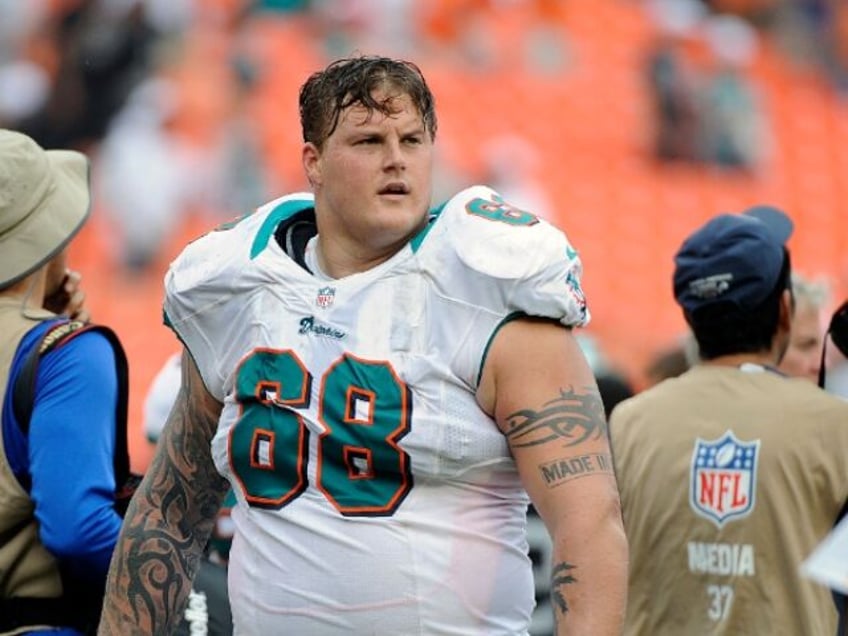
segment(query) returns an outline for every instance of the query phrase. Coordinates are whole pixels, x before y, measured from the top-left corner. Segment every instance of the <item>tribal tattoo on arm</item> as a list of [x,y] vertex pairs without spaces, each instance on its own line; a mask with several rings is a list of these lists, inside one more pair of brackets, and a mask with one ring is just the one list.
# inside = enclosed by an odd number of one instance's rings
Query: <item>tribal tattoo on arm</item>
[[184,354],[182,387],[170,415],[151,467],[129,506],[111,565],[99,635],[159,634],[170,633],[178,623],[218,510],[228,489],[228,483],[217,473],[211,458],[210,441],[216,429],[221,406],[210,398],[196,372],[190,373],[185,368],[192,363]]
[[566,614],[569,609],[565,593],[565,586],[578,582],[572,573],[576,566],[563,561],[552,567],[551,582],[551,589],[550,594],[552,603],[559,613]]
[[[513,449],[538,447],[544,444],[561,444],[562,448],[572,447],[588,440],[606,439],[608,435],[605,409],[599,393],[595,387],[587,386],[579,393],[572,388],[560,389],[559,396],[545,403],[540,410],[524,409],[515,412],[507,417],[507,437]],[[610,453],[605,450],[558,458],[541,464],[537,467],[544,483],[549,489],[575,479],[598,473],[614,473],[613,464]]]
[[[506,419],[505,433],[512,449],[537,449],[544,445],[551,445],[551,449],[573,449],[582,443],[597,440],[605,441],[608,435],[606,414],[600,394],[595,386],[588,385],[577,388],[571,386],[560,388],[557,396],[543,404],[539,409],[525,408],[509,414]],[[607,447],[594,445],[591,449],[555,458],[538,464],[537,468],[545,486],[551,489],[578,478],[601,473],[613,474],[612,462]],[[570,610],[568,595],[578,582],[577,565],[570,561],[560,560],[552,564],[550,596],[554,611],[555,621],[560,622]]]
[[517,448],[536,446],[560,439],[567,446],[572,446],[584,441],[607,436],[607,425],[603,402],[596,387],[586,386],[579,392],[572,387],[561,389],[559,396],[545,403],[540,410],[524,409],[514,412],[507,417],[507,437],[512,447]]

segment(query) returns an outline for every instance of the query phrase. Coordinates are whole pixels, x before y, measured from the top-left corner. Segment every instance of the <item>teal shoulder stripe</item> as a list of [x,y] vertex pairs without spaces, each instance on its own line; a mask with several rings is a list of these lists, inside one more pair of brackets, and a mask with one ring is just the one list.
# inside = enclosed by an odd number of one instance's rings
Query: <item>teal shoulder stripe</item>
[[476,383],[478,387],[482,377],[483,368],[485,364],[489,351],[495,337],[505,325],[513,321],[527,316],[527,314],[520,312],[514,312],[507,315],[495,328],[489,338],[485,347],[480,363],[477,376]]
[[258,231],[255,239],[251,248],[250,257],[252,259],[256,258],[267,246],[278,224],[299,212],[314,207],[314,202],[310,199],[296,199],[282,202],[269,213]]
[[446,202],[435,208],[431,209],[429,213],[429,217],[427,225],[415,236],[411,239],[410,244],[413,252],[417,252],[429,232],[442,212],[447,202]]

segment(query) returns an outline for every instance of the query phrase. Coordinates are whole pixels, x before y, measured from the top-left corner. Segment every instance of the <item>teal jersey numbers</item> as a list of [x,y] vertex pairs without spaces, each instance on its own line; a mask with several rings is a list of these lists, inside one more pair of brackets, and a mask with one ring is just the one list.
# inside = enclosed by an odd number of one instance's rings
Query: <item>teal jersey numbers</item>
[[[397,443],[409,432],[411,419],[411,393],[387,362],[367,361],[345,354],[330,367],[321,379],[319,420],[324,429],[318,438],[316,478],[318,488],[341,514],[352,516],[392,515],[413,486],[409,455]],[[298,410],[310,407],[311,376],[293,351],[261,349],[254,352],[238,368],[236,400],[241,405],[241,416],[231,430],[231,466],[248,503],[256,507],[281,508],[300,495],[307,488],[307,474],[309,430]]]
[[258,507],[280,508],[299,495],[307,486],[305,457],[308,446],[309,432],[300,416],[292,409],[308,405],[310,375],[291,351],[257,350],[240,365],[236,378],[236,399],[241,407],[241,416],[231,431],[231,461],[233,472],[242,488],[248,503]]
[[475,198],[470,201],[466,204],[466,211],[471,214],[491,220],[505,223],[516,226],[531,226],[536,224],[540,221],[537,216],[531,213],[515,207],[506,202],[499,195],[494,195],[491,199]]

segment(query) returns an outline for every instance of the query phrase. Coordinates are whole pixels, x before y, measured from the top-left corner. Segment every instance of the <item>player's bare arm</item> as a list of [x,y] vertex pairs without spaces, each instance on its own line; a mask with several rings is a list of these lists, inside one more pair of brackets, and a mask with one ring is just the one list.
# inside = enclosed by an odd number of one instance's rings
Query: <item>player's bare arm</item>
[[627,546],[622,525],[618,493],[610,455],[605,414],[594,377],[571,331],[552,322],[526,319],[507,324],[497,335],[487,359],[478,395],[481,406],[493,415],[508,441],[526,489],[552,537],[551,592],[558,633],[620,634],[625,607],[627,578]]
[[215,517],[229,484],[216,472],[210,453],[210,440],[214,434],[222,406],[206,391],[193,360],[184,352],[182,363],[182,386],[160,440],[154,460],[128,509],[111,565],[99,635],[168,634],[177,623],[189,593],[202,551],[213,527]]

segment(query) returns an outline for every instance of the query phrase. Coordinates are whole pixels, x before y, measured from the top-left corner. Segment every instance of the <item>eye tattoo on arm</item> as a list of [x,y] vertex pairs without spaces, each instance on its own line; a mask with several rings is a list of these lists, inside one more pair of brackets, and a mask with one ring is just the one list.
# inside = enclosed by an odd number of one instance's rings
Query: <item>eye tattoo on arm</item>
[[544,404],[540,410],[522,409],[507,416],[507,436],[514,448],[535,446],[559,439],[563,441],[565,446],[572,446],[589,439],[595,439],[607,435],[607,425],[603,403],[596,388],[586,387],[579,393],[570,387],[560,390],[560,395]]

